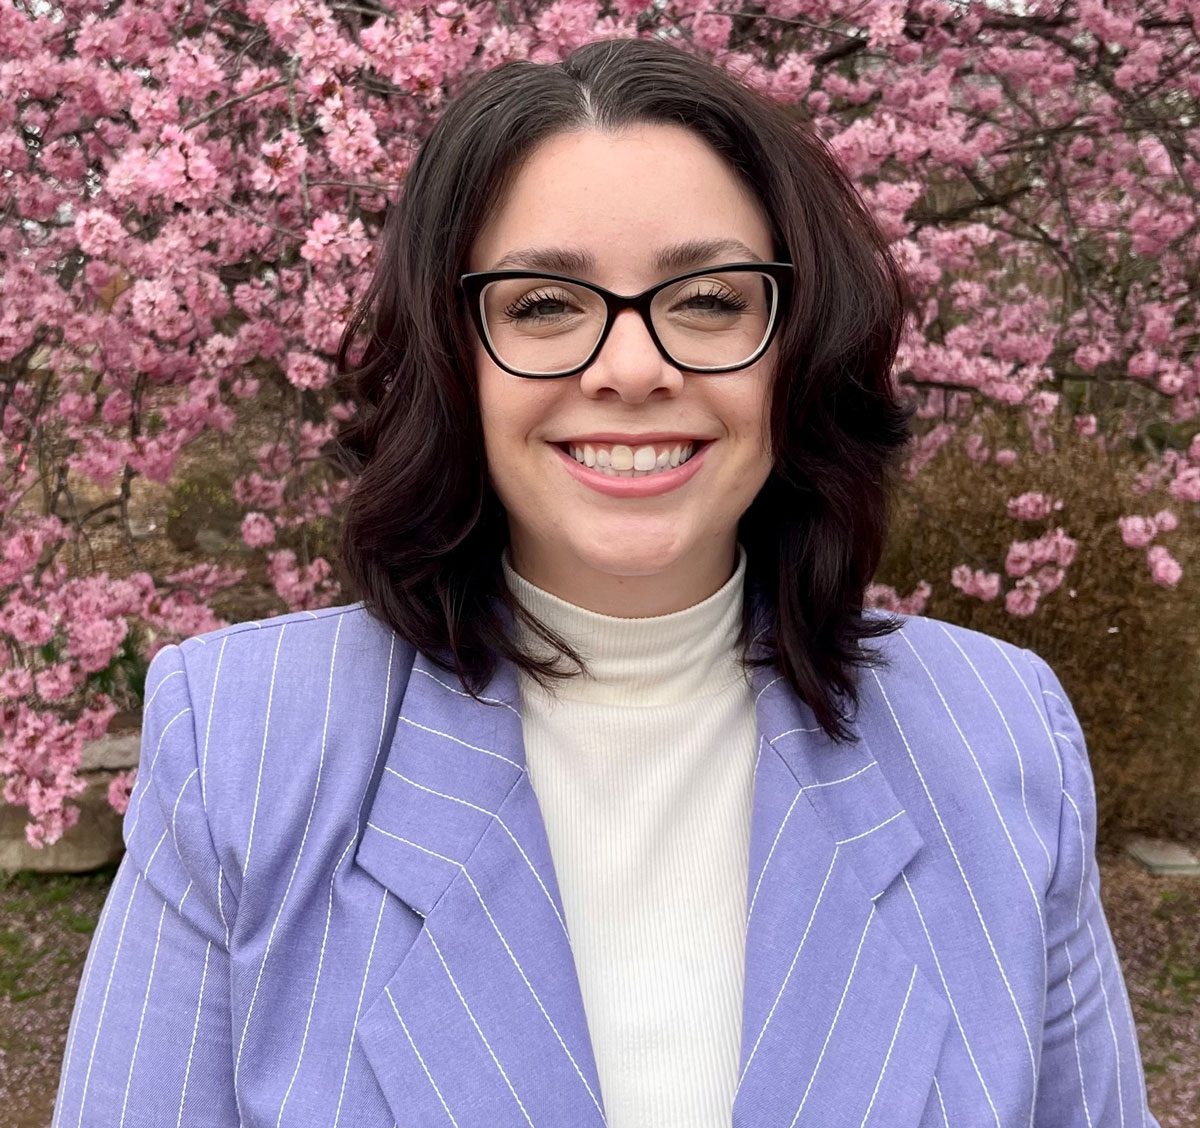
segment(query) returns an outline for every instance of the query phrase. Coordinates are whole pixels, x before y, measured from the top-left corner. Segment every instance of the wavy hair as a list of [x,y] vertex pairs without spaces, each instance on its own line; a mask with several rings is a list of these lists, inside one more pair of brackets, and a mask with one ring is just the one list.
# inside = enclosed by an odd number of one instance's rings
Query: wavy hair
[[[911,407],[900,400],[890,374],[912,293],[875,220],[823,141],[792,111],[698,56],[656,39],[611,39],[587,43],[556,64],[510,61],[475,76],[447,106],[424,141],[384,222],[376,271],[338,346],[338,383],[357,409],[336,435],[336,459],[353,479],[340,534],[341,565],[367,609],[478,696],[503,656],[543,685],[563,676],[558,654],[587,671],[580,655],[521,606],[505,584],[500,557],[508,535],[505,514],[487,476],[470,324],[456,285],[477,236],[523,163],[539,144],[557,133],[652,123],[683,125],[710,144],[753,190],[770,220],[777,256],[798,266],[779,333],[769,413],[774,468],[737,527],[748,558],[740,642],[746,666],[773,662],[831,739],[853,740],[847,721],[858,702],[856,669],[883,662],[864,642],[898,629],[900,620],[864,611],[864,595],[884,549],[896,463],[910,435]],[[542,660],[521,650],[506,627],[514,614],[558,653]],[[751,658],[752,640],[764,650]]]

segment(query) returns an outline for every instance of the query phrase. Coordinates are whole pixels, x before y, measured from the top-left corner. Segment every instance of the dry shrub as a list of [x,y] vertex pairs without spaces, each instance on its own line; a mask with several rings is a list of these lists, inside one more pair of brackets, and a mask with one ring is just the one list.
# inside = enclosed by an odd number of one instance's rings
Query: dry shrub
[[[1117,518],[1130,512],[1128,490],[1139,464],[1131,450],[1107,451],[1099,441],[1079,435],[1061,419],[1051,425],[1057,449],[1050,454],[1036,454],[1014,420],[992,419],[985,426],[993,447],[1007,445],[1019,451],[1018,463],[1009,468],[969,460],[957,443],[948,444],[915,481],[904,481],[898,490],[894,528],[878,579],[905,594],[924,578],[934,589],[924,613],[1031,648],[1054,668],[1074,705],[1086,737],[1096,780],[1101,835],[1133,831],[1193,838],[1200,836],[1200,581],[1200,528],[1195,505],[1174,501],[1162,487],[1135,499],[1133,512],[1149,516],[1168,507],[1181,519],[1177,530],[1157,537],[1183,566],[1185,576],[1174,590],[1153,584],[1143,549],[1130,548],[1122,540]],[[951,569],[959,564],[1002,573],[1009,542],[1032,539],[1058,525],[1079,542],[1078,554],[1059,590],[1044,598],[1033,616],[1018,619],[1005,611],[1003,593],[989,604],[965,596],[950,585]],[[1006,501],[1032,489],[1063,499],[1063,508],[1044,521],[1026,523],[1006,517]]]

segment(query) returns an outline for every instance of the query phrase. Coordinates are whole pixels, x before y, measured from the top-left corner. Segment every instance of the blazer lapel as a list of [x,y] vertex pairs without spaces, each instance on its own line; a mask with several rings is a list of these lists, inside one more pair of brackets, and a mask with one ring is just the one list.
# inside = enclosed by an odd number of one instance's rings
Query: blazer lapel
[[503,661],[482,696],[498,704],[476,703],[454,678],[417,653],[390,749],[357,854],[357,863],[424,919],[421,930],[386,986],[358,1023],[358,1036],[398,1123],[414,1126],[453,1123],[463,1128],[516,1124],[585,1126],[605,1123],[596,1068],[544,824],[525,766],[514,666]]
[[921,847],[922,838],[897,799],[865,741],[840,746],[829,740],[773,667],[753,671],[760,741],[752,808],[741,1058],[733,1118],[735,1128],[782,1125],[794,1128],[858,1128],[865,1124],[915,1127],[921,1120],[949,1019],[949,1005],[889,929],[875,903]]

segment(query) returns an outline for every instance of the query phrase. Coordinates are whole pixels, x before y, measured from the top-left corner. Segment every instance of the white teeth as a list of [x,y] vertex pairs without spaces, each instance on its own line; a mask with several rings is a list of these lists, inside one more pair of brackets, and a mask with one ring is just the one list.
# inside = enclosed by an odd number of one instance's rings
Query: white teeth
[[653,445],[646,445],[635,449],[623,444],[617,444],[609,448],[584,444],[580,446],[568,445],[568,452],[579,462],[609,476],[638,477],[676,467],[687,461],[694,452],[694,443],[680,443],[659,452]]

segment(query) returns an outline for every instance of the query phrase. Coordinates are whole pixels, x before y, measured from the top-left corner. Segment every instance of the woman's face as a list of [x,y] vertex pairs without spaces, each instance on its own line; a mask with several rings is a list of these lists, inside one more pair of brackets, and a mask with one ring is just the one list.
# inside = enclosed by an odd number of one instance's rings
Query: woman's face
[[[736,562],[736,526],[769,474],[768,402],[776,345],[748,368],[724,374],[689,374],[662,358],[636,310],[624,310],[592,365],[573,377],[539,380],[514,376],[495,365],[477,339],[475,356],[487,463],[493,486],[507,513],[513,565],[529,581],[577,604],[611,615],[638,616],[669,613],[704,599],[727,581]],[[566,249],[588,259],[592,266],[559,271],[628,295],[690,269],[774,256],[770,228],[760,205],[708,143],[681,126],[645,125],[615,133],[586,132],[553,136],[533,152],[471,250],[471,271],[527,266],[504,258],[528,250]],[[631,450],[652,444],[658,454],[685,438],[706,440],[694,462],[667,476],[677,485],[639,497],[613,493],[655,477],[613,477],[577,464],[559,444],[592,436],[593,456],[623,437]],[[693,263],[656,270],[655,257],[672,247],[700,240],[728,241]]]

